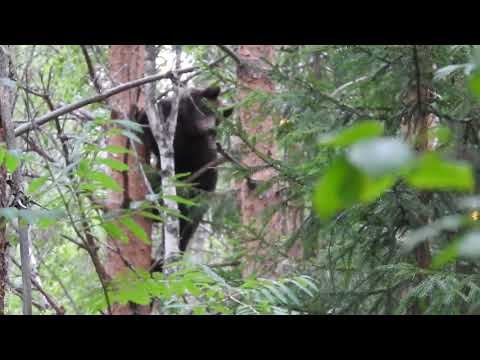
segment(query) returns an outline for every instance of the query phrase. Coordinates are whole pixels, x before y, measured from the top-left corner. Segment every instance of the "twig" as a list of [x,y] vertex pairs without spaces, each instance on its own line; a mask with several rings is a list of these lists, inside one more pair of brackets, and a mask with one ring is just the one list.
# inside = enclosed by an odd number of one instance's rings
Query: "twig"
[[55,160],[51,157],[42,149],[37,145],[34,141],[27,137],[24,138],[26,139],[24,139],[29,146],[31,150],[47,160],[47,161],[51,162],[55,162]]
[[[42,294],[45,299],[49,304],[56,312],[57,315],[64,315],[65,313],[65,309],[61,306],[57,304],[55,300],[50,296],[44,290],[36,280],[31,275],[31,280],[34,287]],[[10,258],[15,265],[19,268],[21,268],[20,264],[13,258],[15,257],[10,256]]]
[[[67,141],[64,136],[64,133],[59,121],[58,117],[54,119],[55,125],[57,131],[57,135],[62,145],[63,153],[65,160],[66,167],[70,165],[70,159]],[[41,81],[43,89],[44,95],[45,93],[44,99],[50,111],[54,111],[55,107],[49,95],[50,91],[51,75],[51,70],[49,73],[49,77],[46,87],[41,76]]]
[[[74,197],[77,201],[80,212],[82,216],[82,224],[85,235],[85,239],[82,235],[80,231],[76,226],[72,216],[66,199],[58,184],[54,183],[67,211],[67,215],[75,232],[80,239],[82,239],[83,246],[80,246],[85,249],[89,255],[91,259],[105,295],[108,311],[111,315],[111,305],[108,293],[107,284],[111,279],[100,260],[98,253],[98,247],[96,246],[95,239],[91,232],[88,229],[88,224],[85,217],[85,213],[80,199],[75,191],[72,192]],[[34,136],[37,138],[37,142],[40,142],[39,131],[36,126],[32,126]],[[45,162],[46,168],[49,173],[51,178],[54,179],[54,175],[49,163]]]
[[238,266],[242,263],[241,262],[237,260],[238,261],[234,261],[222,263],[216,264],[208,265],[208,267],[213,268],[229,267],[232,266]]
[[[8,286],[13,293],[19,297],[22,301],[23,303],[23,295],[22,288],[18,288],[13,284],[9,281],[7,282]],[[45,311],[49,310],[49,308],[33,300],[32,301],[32,305],[36,307],[37,309],[41,311]]]
[[220,158],[215,159],[206,164],[201,168],[187,178],[186,181],[187,183],[191,183],[193,182],[201,176],[207,171],[210,169],[215,168],[229,160],[224,157],[220,157]]
[[236,53],[227,46],[225,45],[215,45],[218,47],[230,57],[235,61],[238,66],[245,66],[245,63],[238,57]]
[[224,150],[220,143],[217,143],[216,146],[217,146],[217,150],[224,158],[233,163],[243,170],[244,171],[249,172],[249,168],[245,165],[241,163],[230,155],[226,150]]
[[[206,68],[212,68],[217,66],[228,57],[228,55],[224,55],[224,56],[206,65]],[[159,102],[159,101],[169,93],[175,89],[172,87],[170,87],[155,98],[155,103]],[[202,71],[201,70],[192,74],[182,81],[181,82],[182,85],[186,85],[190,80],[202,73]]]
[[90,78],[95,88],[100,95],[102,92],[102,88],[98,81],[98,79],[96,75],[95,76],[95,71],[90,57],[88,53],[88,51],[85,45],[80,45],[82,51],[86,62]]
[[351,86],[366,80],[370,79],[371,77],[370,75],[366,75],[348,82],[344,84],[339,87],[329,95],[334,98],[341,92],[347,88]]
[[50,274],[59,284],[68,300],[70,301],[70,303],[77,314],[80,316],[81,312],[74,300],[68,291],[66,287],[61,279],[46,263],[41,257],[40,261]]

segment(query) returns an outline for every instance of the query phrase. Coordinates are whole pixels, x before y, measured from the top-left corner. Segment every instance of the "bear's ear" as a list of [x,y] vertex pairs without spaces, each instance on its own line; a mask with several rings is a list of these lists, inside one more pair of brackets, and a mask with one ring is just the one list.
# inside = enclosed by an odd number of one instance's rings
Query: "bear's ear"
[[163,100],[159,102],[159,111],[160,109],[163,113],[165,119],[167,119],[170,114],[171,110],[171,102],[167,100]]
[[217,99],[220,94],[221,89],[219,87],[215,86],[211,86],[201,91],[200,94],[203,97],[210,100],[213,100]]

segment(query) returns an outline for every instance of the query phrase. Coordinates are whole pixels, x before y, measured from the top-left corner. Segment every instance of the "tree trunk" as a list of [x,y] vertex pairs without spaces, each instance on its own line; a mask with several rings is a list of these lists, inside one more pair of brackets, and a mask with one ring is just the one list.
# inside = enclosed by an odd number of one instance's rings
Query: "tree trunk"
[[[410,117],[404,119],[403,126],[406,140],[411,143],[414,143],[415,147],[418,152],[425,152],[433,149],[434,143],[430,142],[428,138],[428,131],[436,125],[438,120],[434,114],[428,112],[428,106],[432,99],[433,88],[432,85],[433,79],[432,46],[426,45],[421,46],[412,46],[412,54],[413,66],[410,86],[406,94],[405,103],[411,108]],[[414,249],[415,258],[418,266],[423,269],[429,268],[431,264],[431,251],[429,241],[425,241]],[[421,305],[417,300],[410,309],[411,314],[422,314]],[[430,193],[423,193],[419,195],[423,202],[428,203],[432,200]],[[410,225],[416,227],[423,226],[429,223],[431,219],[427,218],[422,218],[420,223]],[[419,282],[423,279],[419,276],[415,281]]]
[[[6,235],[6,220],[2,217],[0,220],[0,315],[4,315],[6,290],[8,279],[8,257],[9,253],[8,248],[9,244]],[[8,207],[8,197],[6,184],[7,176],[7,170],[3,164],[0,168],[0,207]],[[8,59],[5,53],[0,49],[0,78],[6,78],[8,74]],[[5,143],[6,141],[5,132],[1,115],[1,110],[0,112],[0,125],[2,125],[0,129],[0,142]]]
[[[1,125],[4,131],[6,145],[8,151],[12,153],[17,152],[17,148],[13,122],[11,118],[12,114],[13,98],[13,94],[11,82],[12,66],[12,56],[13,46],[2,45],[0,49],[0,78],[2,82],[0,85],[0,111]],[[32,315],[32,289],[31,278],[30,255],[29,226],[18,217],[18,230],[21,260],[23,303],[23,315]],[[10,190],[15,200],[14,206],[18,206],[22,199],[24,194],[23,185],[22,166],[20,165],[12,174],[12,182],[10,186]]]
[[[175,175],[175,169],[173,145],[174,141],[180,97],[177,85],[175,85],[175,91],[176,99],[172,105],[172,109],[167,119],[164,119],[164,115],[161,110],[160,112],[155,104],[156,93],[154,84],[147,84],[145,88],[147,96],[146,109],[148,120],[154,139],[158,146],[160,159],[159,159],[162,177],[161,183],[162,187],[162,193],[164,196],[163,205],[169,209],[174,213],[178,211],[177,203],[171,199],[177,196],[175,184],[170,181]],[[167,213],[163,213],[163,217],[165,221],[162,225],[162,231],[164,246],[164,264],[175,258],[175,255],[179,253],[179,222],[177,218]],[[147,45],[146,72],[146,76],[155,74],[155,62],[157,55],[153,45]],[[179,70],[180,66],[181,48],[177,47],[175,70]],[[161,258],[155,258],[155,262],[161,261]],[[156,251],[154,256],[158,256],[160,252]]]
[[[112,171],[111,175],[119,185],[123,188],[123,192],[110,192],[107,203],[108,212],[117,212],[128,207],[130,202],[143,200],[147,192],[147,188],[140,170],[138,161],[145,161],[145,151],[144,146],[133,142],[123,135],[115,135],[108,139],[108,146],[120,146],[132,150],[138,154],[139,159],[127,154],[123,155],[111,154],[112,158],[126,163],[129,167],[128,172],[122,172]],[[132,267],[147,270],[151,267],[151,245],[147,244],[127,231],[129,240],[127,244],[121,242],[116,239],[109,239],[109,244],[120,252],[121,256],[116,252],[112,251],[108,252],[106,267],[109,276],[113,278],[128,269],[125,260]],[[111,49],[110,68],[111,77],[115,82],[124,83],[144,76],[145,49],[143,45],[112,45]],[[144,108],[144,97],[139,87],[112,97],[110,103],[112,110],[112,119],[127,119],[133,105]],[[149,306],[136,306],[132,304],[128,306],[113,306],[113,314],[147,314],[151,311]],[[132,219],[145,230],[147,235],[151,237],[152,222],[140,216],[136,216]]]
[[[265,66],[261,59],[265,58],[272,63],[275,56],[274,45],[240,45],[238,55],[242,63],[238,67],[237,71],[239,91],[238,89],[238,97],[241,102],[253,91],[258,90],[274,93],[275,87],[265,70]],[[278,174],[271,166],[252,175],[250,179],[246,179],[241,182],[238,198],[241,211],[243,224],[252,226],[258,230],[262,228],[262,217],[266,209],[270,209],[279,204],[281,200],[278,190],[278,186],[275,184],[261,194],[257,193],[255,184],[262,184]],[[276,212],[269,220],[266,231],[256,239],[250,239],[246,245],[247,255],[246,265],[243,272],[246,277],[251,274],[264,275],[273,275],[276,265],[270,248],[282,233],[283,218],[281,212]],[[250,136],[255,136],[257,140],[255,147],[257,151],[272,158],[278,158],[278,150],[272,138],[273,126],[272,118],[268,116],[258,121],[258,116],[261,116],[261,104],[253,104],[250,108],[243,107],[239,113],[240,121],[245,132]],[[265,162],[251,149],[244,147],[246,154],[243,158],[243,163],[248,167],[265,166]]]
[[[6,236],[6,221],[3,217],[0,221],[0,315],[4,315],[6,290],[8,278],[8,242]],[[7,204],[8,198],[7,200],[6,186],[7,172],[5,167],[3,164],[0,168],[0,206],[3,207],[9,206]],[[3,128],[0,128],[0,142],[3,143],[5,142],[5,134]]]
[[[6,220],[2,217],[0,220],[0,315],[4,315],[6,290],[8,279],[8,257],[9,253],[8,249],[9,245],[6,235]],[[8,207],[8,201],[6,184],[7,176],[7,170],[3,164],[0,168],[0,207]],[[5,65],[8,64],[7,59],[0,59],[0,77],[3,77],[9,71],[5,71]],[[5,131],[2,126],[0,129],[0,143],[5,143],[6,140],[5,135]],[[0,126],[3,122],[1,120],[1,111],[0,114]]]

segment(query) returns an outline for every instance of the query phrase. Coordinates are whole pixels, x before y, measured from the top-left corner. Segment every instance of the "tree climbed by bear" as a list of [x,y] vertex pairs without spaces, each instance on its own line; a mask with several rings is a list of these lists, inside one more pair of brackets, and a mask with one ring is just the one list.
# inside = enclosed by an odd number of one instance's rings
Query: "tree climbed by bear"
[[[191,89],[185,92],[181,98],[179,104],[177,123],[173,144],[175,167],[175,174],[193,174],[200,170],[217,159],[216,129],[222,117],[227,119],[231,114],[233,110],[226,110],[219,118],[217,110],[220,105],[218,98],[220,94],[220,87],[209,87],[205,89]],[[180,217],[180,232],[179,251],[185,252],[191,239],[209,205],[197,206],[188,206],[184,204],[179,204],[179,211],[187,220]],[[137,111],[136,120],[144,127],[143,140],[148,153],[155,156],[156,161],[155,172],[148,175],[149,180],[155,193],[160,192],[161,176],[159,172],[160,166],[160,155],[158,146],[151,131],[145,111]],[[189,187],[179,187],[176,192],[184,198],[192,200],[202,193],[207,192],[213,192],[216,188],[218,173],[216,167],[211,167],[202,172]],[[158,105],[164,119],[167,119],[171,111],[173,99],[163,99]],[[160,271],[158,267],[153,271]]]

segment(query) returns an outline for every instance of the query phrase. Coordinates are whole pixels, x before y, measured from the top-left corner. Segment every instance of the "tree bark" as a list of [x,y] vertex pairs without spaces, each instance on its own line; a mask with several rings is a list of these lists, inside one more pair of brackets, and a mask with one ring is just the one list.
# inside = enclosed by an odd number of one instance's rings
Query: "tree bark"
[[[108,146],[120,146],[132,150],[138,154],[139,160],[131,155],[120,155],[112,154],[111,157],[116,160],[122,161],[129,166],[128,172],[118,172],[112,170],[111,175],[116,182],[123,188],[123,192],[110,192],[106,206],[109,212],[117,212],[128,206],[130,202],[143,200],[147,192],[147,188],[137,162],[145,160],[145,151],[144,146],[131,141],[126,137],[119,134],[108,139]],[[151,245],[147,244],[127,231],[129,242],[125,244],[116,239],[109,238],[109,244],[120,252],[108,251],[106,269],[109,276],[113,278],[126,271],[128,267],[125,261],[132,267],[149,271],[151,264]],[[145,49],[143,45],[111,45],[110,68],[111,76],[115,82],[122,83],[144,77]],[[112,109],[112,119],[127,119],[133,105],[144,108],[144,96],[139,87],[116,95],[110,99],[110,105]],[[114,305],[112,314],[126,315],[131,314],[150,314],[150,306],[138,306],[131,304],[126,306]],[[140,216],[134,216],[133,220],[144,229],[147,235],[151,237],[152,224],[150,220]]]
[[[406,93],[405,104],[411,108],[410,116],[404,119],[402,126],[406,141],[413,143],[418,153],[433,150],[434,143],[428,140],[428,133],[429,129],[435,127],[438,121],[434,114],[428,112],[428,106],[432,99],[433,87],[432,83],[434,74],[432,54],[432,46],[426,45],[418,46],[412,46],[412,72],[410,85]],[[415,247],[414,252],[417,265],[423,269],[429,268],[432,260],[430,244],[428,240]],[[422,313],[421,305],[417,300],[408,311],[412,314],[417,315]],[[431,194],[422,192],[419,196],[423,202],[428,203],[431,201]],[[423,226],[429,223],[431,219],[427,218],[423,218],[419,224],[410,224],[416,227]],[[421,281],[422,277],[418,276],[415,280],[417,283]]]
[[[8,243],[6,236],[6,219],[2,218],[0,221],[0,315],[4,315],[6,290],[8,281]],[[0,168],[0,201],[1,207],[8,207],[8,197],[6,184],[7,176],[7,170],[3,164]],[[2,49],[0,51],[0,78],[7,78],[8,72],[8,58]],[[5,131],[3,127],[3,121],[0,121],[1,126],[0,131],[0,142],[4,144],[6,140]],[[2,120],[1,113],[0,111],[0,120]]]
[[[145,87],[147,96],[146,103],[146,112],[153,136],[158,146],[160,158],[159,159],[162,177],[162,194],[171,198],[176,196],[176,188],[174,184],[167,179],[172,179],[175,174],[175,169],[173,145],[177,121],[178,110],[180,95],[176,84],[175,89],[176,98],[172,105],[172,109],[167,119],[164,119],[163,111],[158,111],[155,101],[156,96],[155,89],[155,85],[149,84]],[[179,253],[179,222],[177,218],[164,212],[163,216],[165,220],[162,226],[163,241],[164,243],[164,262],[165,264],[172,259]],[[147,45],[147,60],[145,66],[146,76],[154,74],[155,70],[156,51],[152,45]],[[166,197],[163,201],[165,206],[174,212],[178,212],[178,207],[176,202]],[[175,71],[180,70],[180,60],[181,52],[179,52],[176,57]],[[154,255],[158,256],[160,252],[156,251]],[[156,262],[162,260],[159,258],[155,258]]]
[[[8,279],[8,249],[9,245],[8,241],[6,237],[6,220],[2,218],[0,221],[0,315],[4,315],[5,303],[5,298]],[[0,207],[6,207],[8,199],[7,197],[6,188],[7,171],[3,164],[0,168]],[[0,142],[5,143],[5,136],[4,129],[0,127]]]
[[[3,44],[0,48],[0,78],[3,82],[0,85],[0,115],[5,136],[7,150],[11,152],[16,152],[17,150],[14,128],[11,117],[12,113],[13,95],[10,76],[12,69],[10,68],[12,60],[12,53],[13,47]],[[32,315],[32,292],[31,277],[30,254],[30,246],[28,224],[21,221],[19,216],[18,221],[18,229],[20,248],[23,291],[23,315]],[[12,184],[9,188],[16,197],[23,193],[23,179],[21,169],[21,165],[12,173]]]
[[[246,98],[252,91],[259,90],[272,93],[276,90],[274,84],[266,72],[266,68],[262,58],[267,59],[271,64],[275,56],[274,45],[240,45],[238,51],[238,56],[240,60],[237,70],[238,83],[239,87],[238,96],[240,101]],[[259,195],[252,183],[262,183],[268,181],[273,177],[277,175],[277,171],[270,166],[264,170],[256,172],[248,179],[243,180],[239,185],[239,192],[238,199],[242,216],[243,224],[252,226],[259,230],[262,225],[262,216],[266,210],[279,204],[281,200],[278,190],[276,183]],[[273,275],[276,265],[270,248],[282,233],[283,218],[281,212],[277,212],[270,218],[267,226],[268,230],[264,232],[265,237],[249,240],[246,245],[247,257],[243,275],[248,276],[252,274],[263,275]],[[274,124],[270,115],[258,121],[258,116],[261,116],[261,104],[255,104],[248,108],[241,108],[239,114],[241,125],[246,133],[257,138],[255,146],[257,151],[272,158],[278,158],[278,150],[272,137]],[[249,149],[243,149],[247,153],[243,158],[243,164],[249,167],[265,166],[265,162],[254,152]]]

